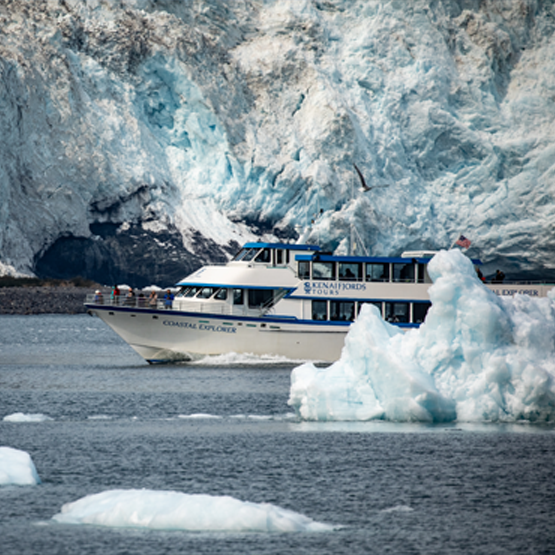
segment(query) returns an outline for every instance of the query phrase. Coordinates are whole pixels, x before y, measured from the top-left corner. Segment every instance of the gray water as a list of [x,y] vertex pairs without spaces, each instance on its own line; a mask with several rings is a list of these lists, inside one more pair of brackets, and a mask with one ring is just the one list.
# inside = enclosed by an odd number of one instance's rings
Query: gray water
[[[287,404],[291,365],[238,364],[149,366],[98,320],[89,316],[0,316],[0,444],[29,452],[43,483],[32,487],[0,486],[0,554],[101,554],[230,553],[258,554],[455,553],[555,553],[555,429],[526,425],[414,425],[383,423],[304,423],[295,418]],[[64,504],[90,494],[117,488],[141,488],[231,496],[246,501],[271,503],[298,512],[315,520],[343,526],[327,533],[201,533],[61,525],[51,520]],[[34,423],[7,423],[1,418],[17,412],[45,414],[53,420]],[[182,418],[197,413],[205,413],[222,418]]]

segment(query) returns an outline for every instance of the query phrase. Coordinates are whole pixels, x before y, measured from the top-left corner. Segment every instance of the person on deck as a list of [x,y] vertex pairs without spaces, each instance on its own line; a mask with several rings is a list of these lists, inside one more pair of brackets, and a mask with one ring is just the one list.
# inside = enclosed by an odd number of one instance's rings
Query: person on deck
[[505,274],[501,271],[498,269],[493,279],[492,278],[492,283],[502,283],[505,277]]
[[114,285],[114,287],[111,294],[111,304],[116,306],[119,304],[120,292],[120,291],[117,285]]
[[127,295],[126,304],[129,306],[135,306],[135,293],[133,289],[134,288],[130,288],[128,293]]
[[167,291],[164,297],[164,305],[166,309],[171,309],[172,307],[174,296],[170,289],[167,289]]
[[148,302],[149,306],[155,308],[157,305],[158,299],[157,292],[154,290],[152,290],[149,297]]

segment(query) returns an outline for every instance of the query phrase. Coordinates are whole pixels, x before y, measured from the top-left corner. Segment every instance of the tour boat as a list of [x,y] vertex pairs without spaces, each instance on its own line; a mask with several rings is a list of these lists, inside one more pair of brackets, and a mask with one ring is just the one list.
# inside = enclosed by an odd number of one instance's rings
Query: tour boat
[[[208,355],[216,355],[230,352],[282,356],[288,359],[333,362],[339,358],[349,327],[356,318],[363,304],[370,303],[377,307],[386,321],[405,329],[417,327],[423,322],[430,304],[428,292],[431,283],[426,266],[436,252],[429,251],[404,252],[400,257],[340,256],[322,251],[318,246],[282,243],[247,243],[231,261],[224,265],[209,265],[199,269],[178,283],[175,296],[162,293],[150,304],[145,297],[120,297],[105,298],[88,296],[85,303],[89,314],[99,317],[149,363],[179,360],[192,360]],[[528,285],[488,284],[498,295],[527,294],[533,296],[545,296],[552,286]]]

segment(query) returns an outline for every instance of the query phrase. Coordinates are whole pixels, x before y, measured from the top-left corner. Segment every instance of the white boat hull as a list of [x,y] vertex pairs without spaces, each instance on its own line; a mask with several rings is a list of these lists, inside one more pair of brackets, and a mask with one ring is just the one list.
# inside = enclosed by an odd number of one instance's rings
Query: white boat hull
[[332,362],[339,359],[349,325],[343,324],[289,321],[277,318],[250,318],[182,312],[170,310],[151,310],[109,306],[87,305],[89,314],[99,317],[148,362],[158,362],[195,359],[208,355],[217,355],[229,352],[281,356],[289,359]]

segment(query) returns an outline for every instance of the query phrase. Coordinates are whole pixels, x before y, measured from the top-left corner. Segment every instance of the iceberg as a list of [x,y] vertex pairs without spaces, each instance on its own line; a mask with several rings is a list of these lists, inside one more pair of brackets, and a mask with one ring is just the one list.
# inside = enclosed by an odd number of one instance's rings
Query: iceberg
[[499,298],[479,281],[471,261],[458,250],[440,251],[429,263],[428,271],[434,283],[429,290],[432,305],[422,326],[405,333],[383,320],[374,306],[366,305],[349,331],[340,359],[328,368],[319,368],[309,362],[292,370],[289,403],[301,418],[307,420],[373,420],[435,422],[553,422],[555,418],[555,294],[553,290],[544,299],[518,295],[512,298]]
[[67,524],[90,524],[99,526],[145,528],[161,530],[255,532],[312,532],[331,531],[335,527],[314,521],[304,515],[266,503],[259,504],[241,501],[229,496],[215,496],[200,494],[188,494],[172,491],[143,490],[111,490],[96,494],[86,496],[74,502],[63,505],[61,512],[53,517],[56,522]]
[[8,447],[0,447],[0,485],[35,485],[41,483],[35,466],[30,456],[27,452]]

